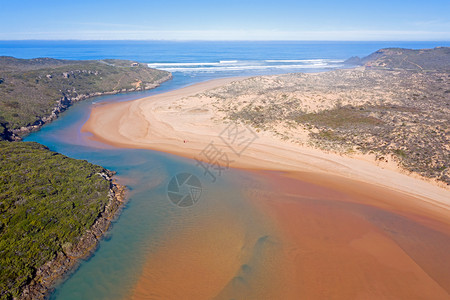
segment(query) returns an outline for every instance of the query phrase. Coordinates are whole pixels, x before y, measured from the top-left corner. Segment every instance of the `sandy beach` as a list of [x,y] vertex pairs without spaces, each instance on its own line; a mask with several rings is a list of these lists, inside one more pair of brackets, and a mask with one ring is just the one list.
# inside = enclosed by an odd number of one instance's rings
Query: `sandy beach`
[[[250,188],[248,198],[252,205],[273,224],[283,247],[275,251],[282,267],[275,272],[277,280],[269,284],[270,278],[264,278],[264,288],[275,293],[283,299],[296,299],[300,296],[310,299],[358,299],[413,298],[448,299],[450,292],[450,193],[448,188],[408,175],[393,163],[381,164],[369,156],[344,156],[298,145],[282,140],[267,132],[252,130],[217,120],[217,110],[203,97],[193,97],[199,93],[239,79],[233,78],[209,81],[166,93],[128,102],[99,105],[93,108],[89,119],[82,129],[92,140],[117,147],[150,149],[174,154],[226,167],[244,169],[266,179],[271,184],[262,191]],[[133,297],[137,299],[157,299],[156,291],[146,290],[151,286],[159,286],[165,299],[176,299],[181,295],[198,299],[228,299],[234,295],[230,286],[233,276],[245,263],[241,259],[240,247],[215,247],[215,253],[193,252],[193,257],[202,257],[209,263],[188,266],[190,275],[186,278],[183,272],[166,272],[178,269],[170,262],[180,254],[178,249],[186,249],[185,243],[194,240],[189,237],[190,232],[183,238],[173,240],[171,245],[172,253],[164,252],[149,260],[135,289]],[[225,225],[210,219],[209,232],[196,239],[192,249],[204,249],[209,240],[214,241]],[[222,265],[224,272],[215,274],[208,286],[198,284],[209,264],[220,270]],[[240,246],[239,236],[246,236],[237,224],[226,238]],[[171,295],[169,284],[183,277],[183,283]],[[261,291],[248,291],[245,295],[250,299],[260,296]],[[164,278],[152,276],[152,270],[163,270]]]
[[[238,79],[229,78],[205,82],[170,92],[133,101],[95,106],[88,120],[82,128],[82,132],[87,132],[92,135],[91,139],[118,147],[151,149],[200,160],[206,160],[202,153],[211,143],[228,158],[229,166],[235,168],[263,170],[316,172],[336,175],[365,182],[408,193],[447,208],[450,206],[449,191],[444,185],[438,186],[406,174],[394,163],[383,164],[374,160],[371,156],[356,155],[352,157],[331,153],[308,147],[303,147],[280,139],[267,132],[250,132],[243,126],[237,127],[239,132],[244,131],[242,141],[253,140],[238,156],[227,140],[229,124],[214,119],[216,113],[213,107],[203,98],[192,97],[200,92],[227,84]],[[239,152],[244,147],[238,147]]]

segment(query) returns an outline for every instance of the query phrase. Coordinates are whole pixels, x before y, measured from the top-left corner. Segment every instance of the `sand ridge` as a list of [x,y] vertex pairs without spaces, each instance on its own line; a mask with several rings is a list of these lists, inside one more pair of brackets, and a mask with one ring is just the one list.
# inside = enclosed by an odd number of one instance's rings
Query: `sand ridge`
[[225,122],[216,121],[217,113],[207,98],[192,97],[203,91],[218,87],[240,79],[228,78],[210,81],[190,86],[174,91],[127,102],[100,105],[93,108],[89,120],[82,126],[82,131],[91,133],[94,140],[118,147],[151,149],[202,160],[202,152],[212,142],[222,152],[226,153],[231,162],[229,166],[237,168],[294,171],[306,171],[332,174],[382,186],[420,197],[425,200],[450,209],[450,200],[448,188],[442,188],[406,174],[394,164],[380,165],[366,156],[349,157],[283,141],[269,132],[256,132],[258,138],[238,157],[219,135],[230,125]]

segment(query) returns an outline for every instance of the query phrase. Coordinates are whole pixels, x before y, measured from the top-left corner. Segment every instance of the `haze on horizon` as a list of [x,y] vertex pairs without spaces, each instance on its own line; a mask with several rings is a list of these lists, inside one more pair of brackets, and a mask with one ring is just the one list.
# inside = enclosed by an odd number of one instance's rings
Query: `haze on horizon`
[[169,2],[137,0],[123,1],[112,1],[100,0],[93,2],[85,0],[67,2],[50,0],[36,1],[2,1],[0,13],[0,40],[26,40],[30,39],[51,40],[66,40],[70,39],[91,40],[314,40],[391,41],[450,41],[450,2],[445,0],[417,1],[382,0],[366,2],[353,0],[334,1],[328,0],[314,1],[277,0],[279,1],[231,0],[222,2],[207,0],[186,1],[174,0]]

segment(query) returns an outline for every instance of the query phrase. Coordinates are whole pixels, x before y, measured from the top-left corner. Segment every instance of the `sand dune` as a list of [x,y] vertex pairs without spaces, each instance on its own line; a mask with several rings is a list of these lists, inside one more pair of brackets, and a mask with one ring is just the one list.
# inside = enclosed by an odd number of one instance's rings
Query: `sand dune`
[[[117,147],[142,148],[166,152],[190,158],[202,159],[202,152],[212,141],[216,148],[227,155],[231,166],[235,168],[292,171],[308,171],[332,174],[387,187],[420,197],[426,200],[448,208],[450,204],[448,189],[437,187],[421,180],[405,174],[394,164],[379,166],[368,158],[363,156],[352,158],[318,150],[283,141],[267,132],[257,132],[257,137],[240,156],[236,155],[219,135],[230,125],[223,122],[214,121],[216,111],[205,98],[192,97],[200,92],[226,84],[236,79],[215,80],[198,84],[174,91],[133,101],[102,105],[93,108],[89,119],[83,127],[81,131],[91,133],[94,139]],[[253,137],[249,131],[243,135],[247,138]],[[240,131],[245,130],[244,126],[238,126]],[[228,136],[226,131],[221,137]]]

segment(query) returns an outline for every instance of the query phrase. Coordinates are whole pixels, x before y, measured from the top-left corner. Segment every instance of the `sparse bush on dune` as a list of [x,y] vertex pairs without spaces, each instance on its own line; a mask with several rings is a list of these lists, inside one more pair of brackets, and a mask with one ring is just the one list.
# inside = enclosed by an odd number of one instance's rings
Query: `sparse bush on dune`
[[[371,151],[381,157],[393,156],[406,170],[450,184],[450,157],[448,147],[449,143],[450,105],[450,74],[445,70],[404,70],[401,65],[392,65],[398,60],[397,56],[388,66],[396,71],[370,68],[361,68],[349,70],[339,70],[317,74],[292,74],[258,77],[252,78],[209,91],[202,95],[212,98],[215,106],[227,118],[244,122],[260,129],[268,130],[302,144],[311,144],[321,148],[341,152],[358,151],[366,153]],[[293,133],[296,127],[309,131],[309,141],[302,141]],[[283,135],[278,130],[281,123],[285,129]],[[388,62],[390,57],[383,56],[383,61]]]

